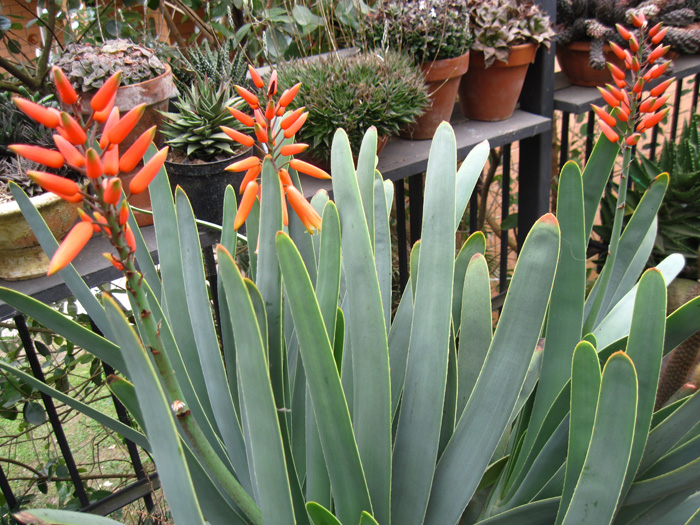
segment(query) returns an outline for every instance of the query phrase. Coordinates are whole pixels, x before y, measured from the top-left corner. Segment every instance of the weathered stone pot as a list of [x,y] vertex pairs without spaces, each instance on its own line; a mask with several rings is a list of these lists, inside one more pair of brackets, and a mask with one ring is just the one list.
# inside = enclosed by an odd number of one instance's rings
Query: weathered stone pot
[[[0,278],[11,281],[36,278],[45,275],[48,269],[49,261],[24,217],[18,205],[15,201],[0,204]],[[82,205],[67,202],[52,193],[47,193],[30,198],[42,216],[57,239],[63,238],[78,218],[78,208]]]

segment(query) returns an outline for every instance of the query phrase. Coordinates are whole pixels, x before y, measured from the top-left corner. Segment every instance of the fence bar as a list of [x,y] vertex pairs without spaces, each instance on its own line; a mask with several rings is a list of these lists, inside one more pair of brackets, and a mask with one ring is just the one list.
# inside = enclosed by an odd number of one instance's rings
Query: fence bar
[[569,112],[562,112],[562,125],[560,143],[559,168],[560,171],[566,162],[568,158],[569,146],[569,136],[570,114]]
[[[149,496],[154,491],[160,488],[160,481],[156,472],[151,475],[115,492],[99,501],[92,504],[82,510],[82,512],[105,516],[125,506],[142,497]],[[155,521],[158,523],[165,523],[158,520]]]
[[411,246],[420,239],[421,235],[423,208],[423,174],[418,174],[408,178],[409,191],[410,215],[409,219],[410,223],[410,228]]
[[672,112],[671,136],[671,141],[675,141],[677,133],[678,124],[682,93],[683,79],[678,77],[677,81],[674,104]]
[[406,230],[405,203],[405,193],[404,180],[394,180],[396,211],[397,237],[397,247],[399,271],[399,278],[400,290],[403,291],[408,281],[408,264]]
[[0,488],[5,498],[7,504],[11,512],[19,510],[17,500],[10,486],[7,478],[0,464]]
[[658,132],[659,126],[653,126],[652,130],[649,148],[649,156],[650,160],[655,160],[655,153],[658,141]]
[[[502,191],[501,214],[502,223],[509,215],[511,171],[511,144],[505,144],[503,148],[502,175]],[[508,260],[508,230],[502,229],[500,241],[500,259],[499,282],[499,292],[504,292],[507,286]]]
[[587,119],[586,142],[585,158],[586,162],[590,156],[592,152],[593,146],[593,141],[595,125],[595,116],[592,110],[587,113],[588,118]]
[[694,81],[693,90],[691,109],[691,115],[693,115],[697,112],[698,100],[700,84],[700,72],[695,77]]
[[[74,459],[64,432],[52,398],[42,392],[41,396],[58,444],[75,487],[77,497],[82,507],[89,505],[89,501]],[[45,377],[32,340],[24,318],[21,314],[13,318],[24,348],[33,374],[35,378],[45,383]]]
[[479,185],[478,182],[470,198],[469,211],[469,231],[470,235],[477,231],[478,227],[478,219],[479,197],[478,199],[479,191]]

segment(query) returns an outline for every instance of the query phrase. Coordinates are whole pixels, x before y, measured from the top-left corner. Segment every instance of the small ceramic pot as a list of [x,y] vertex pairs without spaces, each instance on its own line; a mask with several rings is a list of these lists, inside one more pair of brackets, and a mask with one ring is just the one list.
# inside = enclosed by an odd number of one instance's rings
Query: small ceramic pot
[[[591,66],[589,61],[590,51],[590,42],[584,41],[574,42],[567,45],[556,45],[556,57],[560,67],[570,84],[580,86],[591,87],[602,86],[613,81],[612,76],[607,67],[600,69],[595,69]],[[624,71],[624,62],[618,58],[612,50],[609,45],[605,44],[603,50],[605,60],[614,64]]]

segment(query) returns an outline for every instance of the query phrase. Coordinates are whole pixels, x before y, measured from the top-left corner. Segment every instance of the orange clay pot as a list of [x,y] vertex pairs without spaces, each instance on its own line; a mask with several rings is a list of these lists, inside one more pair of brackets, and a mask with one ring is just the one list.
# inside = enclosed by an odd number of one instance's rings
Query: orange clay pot
[[528,43],[520,45],[512,46],[508,62],[496,61],[488,68],[485,67],[483,52],[472,50],[469,70],[462,79],[459,90],[460,104],[463,115],[471,119],[483,121],[498,121],[508,119],[514,112],[522,88],[529,64],[534,61],[537,49],[536,44]]
[[[589,61],[590,49],[590,42],[586,41],[574,42],[567,45],[556,45],[556,57],[560,67],[570,84],[574,85],[587,87],[602,86],[608,83],[612,83],[613,79],[611,74],[607,67],[599,70],[592,68]],[[608,44],[604,44],[603,51],[605,60],[614,64],[624,71],[625,69],[624,62],[617,57]]]

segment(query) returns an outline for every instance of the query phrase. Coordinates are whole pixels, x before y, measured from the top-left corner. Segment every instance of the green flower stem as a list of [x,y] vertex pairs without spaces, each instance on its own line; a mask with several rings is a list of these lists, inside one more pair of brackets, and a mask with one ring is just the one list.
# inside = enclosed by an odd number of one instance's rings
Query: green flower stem
[[231,472],[221,460],[202,431],[198,423],[184,403],[184,396],[175,376],[171,363],[162,343],[157,322],[148,306],[148,300],[142,282],[144,277],[136,268],[134,255],[128,247],[122,234],[122,229],[113,213],[107,212],[107,218],[112,232],[117,232],[111,239],[124,265],[124,274],[127,280],[127,290],[133,297],[143,326],[145,343],[152,355],[166,390],[171,407],[197,455],[204,465],[254,525],[263,525],[262,512]]

